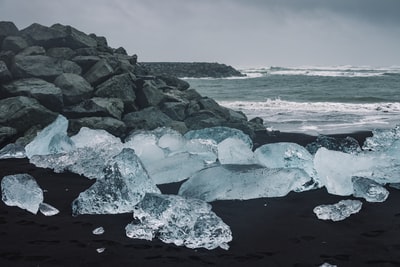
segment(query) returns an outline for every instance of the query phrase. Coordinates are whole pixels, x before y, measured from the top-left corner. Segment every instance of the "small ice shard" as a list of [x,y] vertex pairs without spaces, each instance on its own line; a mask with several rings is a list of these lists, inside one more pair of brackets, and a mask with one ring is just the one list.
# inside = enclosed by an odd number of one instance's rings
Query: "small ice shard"
[[305,148],[297,144],[293,143],[285,142],[279,143],[273,143],[264,145],[256,149],[254,153],[257,162],[263,166],[270,168],[296,168],[303,169],[311,177],[317,180],[316,172],[314,168],[313,157]]
[[383,187],[383,186],[376,182],[370,179],[362,177],[352,177],[353,187],[354,187],[354,191],[353,195],[356,197],[361,197],[365,199],[366,201],[371,202],[384,202],[387,198],[389,194],[389,191]]
[[59,115],[55,121],[43,129],[30,143],[26,145],[25,149],[27,157],[30,158],[34,155],[46,155],[54,153],[58,153],[71,151],[73,148],[73,143],[67,135],[68,121],[63,115]]
[[4,176],[1,182],[2,199],[5,204],[9,206],[17,206],[30,212],[34,214],[37,214],[40,205],[43,201],[43,192],[37,183],[34,177],[28,174],[19,174]]
[[100,254],[101,253],[102,253],[107,249],[103,247],[102,248],[98,248],[97,247],[96,252]]
[[124,148],[122,152],[114,157],[109,161],[104,169],[104,177],[98,180],[89,188],[85,191],[79,194],[78,198],[73,201],[72,206],[72,212],[74,216],[81,214],[113,214],[124,213],[133,211],[134,205],[138,203],[147,192],[158,193],[160,192],[148,175],[140,160],[132,149]]
[[96,228],[91,232],[95,235],[100,235],[104,234],[105,231],[103,227],[98,227]]
[[59,213],[59,210],[52,206],[46,203],[40,203],[39,208],[40,211],[43,215],[48,216],[53,216]]
[[217,145],[218,153],[218,159],[221,164],[255,164],[254,154],[252,151],[244,141],[240,139],[228,137]]
[[361,151],[361,148],[357,140],[349,136],[345,138],[339,138],[331,137],[323,135],[319,135],[315,141],[309,144],[307,144],[305,148],[312,154],[314,155],[317,151],[319,148],[324,147],[329,150],[338,151],[345,152],[343,153],[355,154]]
[[172,243],[178,246],[185,246],[189,248],[205,248],[210,250],[219,247],[227,250],[229,247],[228,242],[232,241],[232,233],[229,226],[224,223],[215,213],[211,211],[212,206],[205,202],[197,199],[191,199],[173,195],[165,195],[149,193],[135,206],[134,213],[134,217],[135,221],[126,226],[126,235],[131,238],[150,240],[157,236],[162,241],[166,243]]
[[366,138],[366,141],[364,142],[363,149],[366,150],[378,151],[385,150],[391,146],[394,141],[399,140],[400,140],[400,125],[397,125],[395,128],[391,129],[379,129],[373,130],[373,136],[371,137]]
[[207,167],[207,165],[202,157],[195,154],[190,154],[186,152],[174,154],[167,157],[154,163],[148,164],[144,163],[145,167],[149,174],[152,180],[157,184],[163,184],[177,182],[186,179],[198,171],[203,169]]
[[19,158],[24,158],[26,157],[25,148],[22,146],[14,143],[10,143],[2,148],[0,151],[0,159]]
[[311,179],[309,175],[300,169],[292,168],[281,168],[273,169],[267,168],[257,165],[219,165],[221,166],[211,167],[198,172],[191,177],[185,182],[181,186],[178,194],[186,197],[197,198],[209,202],[217,200],[244,200],[265,197],[274,197],[285,196],[291,191],[301,192],[305,190],[305,184],[309,183]]
[[188,131],[184,136],[184,137],[189,140],[194,139],[209,139],[214,140],[217,144],[221,142],[227,138],[235,138],[240,139],[246,143],[251,150],[253,146],[253,144],[251,138],[240,130],[232,128],[226,127],[218,126],[216,127],[204,128],[204,129]]
[[351,215],[357,213],[361,210],[362,206],[362,202],[358,200],[342,200],[335,204],[329,205],[322,205],[315,207],[313,211],[319,219],[324,220],[340,221],[345,219]]

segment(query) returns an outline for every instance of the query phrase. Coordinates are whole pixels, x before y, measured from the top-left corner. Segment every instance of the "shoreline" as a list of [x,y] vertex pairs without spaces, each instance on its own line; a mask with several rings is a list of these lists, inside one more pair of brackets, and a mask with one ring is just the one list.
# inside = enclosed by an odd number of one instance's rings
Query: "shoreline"
[[[244,201],[218,201],[211,203],[214,212],[232,228],[233,240],[228,251],[217,249],[209,251],[205,249],[194,250],[169,244],[165,244],[157,240],[152,241],[134,240],[126,237],[124,228],[132,219],[132,214],[71,216],[71,201],[94,182],[76,174],[66,173],[57,174],[48,169],[37,168],[29,163],[27,159],[0,160],[0,178],[6,175],[26,172],[35,177],[41,188],[48,191],[44,194],[44,200],[60,210],[60,214],[50,217],[39,214],[34,215],[16,207],[8,207],[1,200],[0,209],[0,262],[1,266],[133,266],[277,266],[318,266],[326,262],[340,266],[395,266],[400,264],[400,243],[398,239],[400,232],[400,191],[389,188],[390,194],[386,202],[380,203],[364,203],[361,211],[341,222],[320,221],[312,211],[316,205],[336,203],[340,200],[354,198],[329,195],[324,188],[300,193],[291,192],[285,197],[256,199]],[[316,137],[299,134],[279,133],[270,142],[292,142],[303,144]],[[159,186],[163,193],[175,193],[180,183]],[[346,134],[360,140],[364,140],[368,132]],[[92,230],[102,225],[106,229],[103,235],[93,235]],[[95,249],[103,247],[105,251],[99,255]]]

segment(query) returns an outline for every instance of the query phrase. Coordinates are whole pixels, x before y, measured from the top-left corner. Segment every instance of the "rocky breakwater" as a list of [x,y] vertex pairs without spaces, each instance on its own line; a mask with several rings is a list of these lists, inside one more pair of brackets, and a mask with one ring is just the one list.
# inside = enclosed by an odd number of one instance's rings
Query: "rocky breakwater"
[[232,67],[227,65],[218,63],[198,62],[146,62],[140,64],[149,71],[157,75],[172,76],[181,77],[202,78],[209,77],[216,78],[237,77],[241,77],[246,76],[240,72]]
[[256,130],[263,128],[262,122],[257,120],[249,122],[244,114],[220,106],[212,99],[203,97],[186,82],[173,76],[153,74],[137,63],[137,55],[128,55],[123,47],[116,49],[109,47],[105,37],[84,33],[70,26],[56,24],[49,27],[35,23],[20,31],[12,22],[2,21],[0,27],[0,147],[9,142],[15,142],[24,145],[34,137],[37,132],[54,120],[58,114],[62,114],[69,119],[69,133],[74,134],[83,126],[95,129],[103,129],[116,136],[123,138],[131,131],[141,129],[152,129],[164,126],[173,128],[183,133],[189,130],[215,126],[227,126],[240,129],[252,136]]

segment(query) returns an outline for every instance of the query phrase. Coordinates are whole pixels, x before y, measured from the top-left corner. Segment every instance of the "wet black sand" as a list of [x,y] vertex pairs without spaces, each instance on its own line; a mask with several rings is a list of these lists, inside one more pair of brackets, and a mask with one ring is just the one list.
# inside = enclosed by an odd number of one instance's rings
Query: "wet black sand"
[[[241,201],[220,201],[212,203],[213,209],[231,228],[233,233],[233,240],[228,251],[218,249],[210,251],[203,249],[194,250],[166,244],[156,240],[152,242],[128,239],[125,235],[124,227],[132,218],[132,214],[71,217],[70,203],[77,195],[91,185],[92,181],[78,175],[68,173],[56,174],[49,170],[37,168],[24,159],[0,160],[0,177],[10,174],[21,173],[29,173],[35,177],[42,189],[49,190],[45,194],[45,201],[59,209],[61,213],[50,218],[40,214],[34,215],[15,207],[9,207],[0,201],[0,266],[200,266],[318,266],[325,262],[339,266],[400,266],[400,191],[389,188],[391,194],[385,203],[364,203],[360,212],[341,222],[319,221],[311,210],[317,205],[334,203],[340,200],[350,198],[329,195],[324,189],[301,193],[290,193],[287,197]],[[281,133],[272,140],[257,139],[262,143],[289,141],[305,145],[316,137]],[[166,193],[173,193],[177,191],[179,184],[162,185],[161,190]],[[99,226],[105,227],[105,233],[99,236],[93,235],[92,230]],[[362,141],[369,133],[358,133],[351,135]],[[102,254],[97,253],[96,248],[107,248]]]

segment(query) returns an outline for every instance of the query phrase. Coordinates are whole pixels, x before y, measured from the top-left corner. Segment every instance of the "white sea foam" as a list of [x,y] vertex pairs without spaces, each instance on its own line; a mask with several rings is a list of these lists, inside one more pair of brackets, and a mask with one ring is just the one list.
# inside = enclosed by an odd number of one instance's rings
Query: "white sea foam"
[[400,121],[400,103],[370,103],[366,104],[352,103],[312,102],[299,102],[287,101],[279,99],[268,99],[265,101],[220,101],[219,104],[226,107],[244,112],[250,119],[254,117],[260,117],[264,119],[266,126],[276,130],[314,134],[319,134],[342,133],[359,130],[371,130],[374,128],[387,128],[392,127]]
[[342,66],[310,66],[288,67],[275,67],[249,68],[239,69],[242,73],[247,75],[247,78],[253,78],[262,77],[268,75],[289,75],[312,76],[337,77],[370,77],[381,76],[389,74],[400,74],[400,66],[383,67],[359,66],[344,65]]

